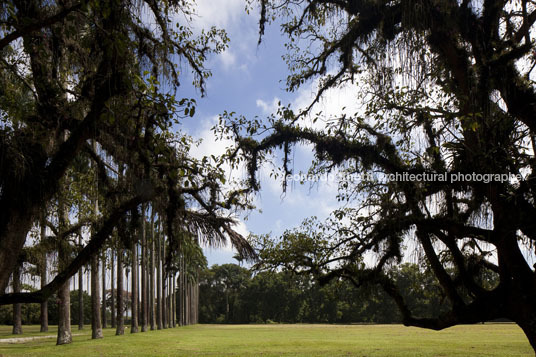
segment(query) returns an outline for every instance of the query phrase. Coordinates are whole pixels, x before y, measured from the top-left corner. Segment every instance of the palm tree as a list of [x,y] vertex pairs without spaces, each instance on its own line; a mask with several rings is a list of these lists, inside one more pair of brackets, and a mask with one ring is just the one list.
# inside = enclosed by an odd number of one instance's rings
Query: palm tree
[[[38,268],[40,271],[40,285],[42,289],[47,283],[47,255],[46,251],[41,251],[40,262]],[[44,300],[40,305],[40,332],[48,332],[48,301]],[[44,243],[46,238],[46,227],[45,223],[46,219],[46,213],[43,212],[41,217],[40,224],[40,235],[41,243]]]
[[150,235],[151,244],[150,255],[150,269],[149,280],[150,278],[149,287],[149,295],[150,317],[150,329],[155,330],[157,323],[157,317],[155,299],[155,239],[154,228],[155,218],[155,214],[154,207],[151,207]]
[[116,335],[124,335],[124,302],[123,279],[123,250],[120,246],[117,251],[117,306],[116,329]]
[[[107,307],[106,300],[106,270],[107,258],[106,260],[107,255],[106,248],[102,253],[101,257],[102,271],[101,270],[102,278],[102,327],[103,329],[107,328],[107,321],[106,310],[107,312],[106,305]],[[112,319],[113,321],[113,316]]]
[[142,332],[147,332],[148,308],[148,303],[147,299],[148,295],[147,278],[147,251],[146,228],[146,206],[142,204],[141,227],[141,328]]
[[131,300],[131,333],[138,333],[138,268],[137,243],[135,239],[132,243],[131,254],[131,260],[132,258],[131,267],[132,272],[131,277],[131,293],[132,291]]
[[[18,303],[13,304],[13,327],[12,334],[22,334],[22,304]],[[13,293],[19,293],[21,289],[21,263],[19,262],[15,268],[13,272],[12,277]]]
[[[78,272],[78,326],[78,330],[83,330],[84,324],[84,315],[83,294],[83,268],[80,268]],[[79,234],[79,247],[82,247],[82,235],[80,231]]]
[[98,255],[94,255],[91,260],[91,298],[92,322],[92,339],[98,339],[103,337],[101,322],[100,294],[99,287],[99,266]]
[[112,249],[110,249],[110,269],[111,275],[110,284],[111,304],[110,308],[111,312],[111,327],[114,328],[116,327],[116,307],[114,286],[115,280],[115,257],[114,250],[115,250],[112,245]]

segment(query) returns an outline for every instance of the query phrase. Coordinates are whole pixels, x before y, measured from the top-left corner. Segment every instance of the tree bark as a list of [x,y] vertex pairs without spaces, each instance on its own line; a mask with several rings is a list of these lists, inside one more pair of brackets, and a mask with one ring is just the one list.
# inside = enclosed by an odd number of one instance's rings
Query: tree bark
[[[129,310],[131,307],[131,301],[129,305],[129,299],[128,301],[129,295],[129,279],[130,267],[125,267],[124,271],[125,273],[125,290],[123,295],[124,297],[124,314],[125,322],[128,321],[128,314]],[[125,254],[126,256],[127,252],[125,249]]]
[[180,268],[178,281],[179,309],[179,323],[180,327],[185,325],[184,320],[184,308],[183,279],[184,272],[183,268],[182,263],[183,258],[181,256],[180,263]]
[[146,332],[147,330],[148,310],[147,295],[147,249],[145,215],[146,208],[145,205],[142,205],[142,209],[141,220],[142,223],[141,228],[141,289],[141,328],[142,332]]
[[99,339],[103,337],[101,322],[100,294],[99,287],[99,270],[98,255],[94,255],[91,260],[91,296],[92,318],[92,339]]
[[151,216],[150,231],[151,247],[149,250],[149,266],[150,264],[149,273],[149,318],[151,326],[151,330],[156,329],[156,303],[154,295],[155,293],[155,273],[155,263],[154,250],[155,246],[154,241],[154,209],[155,208],[151,207]]
[[191,325],[192,323],[192,284],[189,280],[187,287],[188,286],[188,325]]
[[[24,212],[20,212],[16,207],[13,211],[4,206],[0,212],[0,221],[5,220],[6,224],[0,226],[0,294],[4,293],[9,282],[9,280],[14,268],[17,264],[17,259],[19,254],[22,250],[25,242],[27,234],[31,227],[33,219],[35,215],[32,211],[36,211],[35,207],[25,207]],[[20,199],[18,196],[16,199]]]
[[536,315],[533,313],[528,316],[525,316],[525,318],[523,322],[517,322],[525,334],[534,351],[536,351]]
[[[106,265],[107,261],[106,256],[107,258],[106,250],[105,250],[102,255],[102,272],[101,270],[102,278],[102,319],[102,327],[103,329],[107,328],[107,316],[106,311],[107,313],[106,286]],[[113,316],[112,314],[112,318],[113,320]]]
[[58,292],[58,328],[57,345],[68,344],[72,342],[72,338],[70,318],[70,290],[69,292],[70,279],[68,279],[60,288]]
[[183,271],[182,278],[182,285],[183,305],[183,323],[184,325],[188,325],[187,313],[188,309],[188,305],[187,286],[188,286],[187,282],[186,263],[184,257],[182,259],[182,267]]
[[157,270],[156,274],[157,284],[157,316],[156,320],[157,324],[157,329],[160,330],[163,328],[163,324],[162,317],[163,319],[162,310],[162,269],[161,238],[161,234],[160,230],[156,235],[157,243]]
[[174,305],[173,301],[174,291],[173,284],[174,274],[170,274],[169,283],[169,326],[170,328],[175,327],[174,314]]
[[[12,334],[22,334],[22,304],[18,303],[13,304],[13,325]],[[17,265],[13,271],[13,291],[16,293],[20,292],[21,288],[21,283],[20,279],[21,273],[21,265],[17,263]]]
[[[40,304],[40,332],[48,332],[48,301],[46,300]],[[40,274],[40,280],[41,289],[46,285],[47,281],[47,256],[46,252],[43,252],[43,256],[41,257]],[[44,241],[46,238],[46,213],[43,212],[41,218],[40,227],[41,241]]]
[[124,303],[123,280],[123,249],[119,247],[117,254],[117,307],[116,330],[116,335],[124,335]]
[[165,266],[166,253],[165,248],[165,236],[161,233],[160,240],[161,238],[162,270],[162,294],[161,292],[162,300],[162,325],[165,330],[168,326],[167,323],[168,318],[167,303],[166,289],[167,283],[167,274]]
[[196,302],[196,312],[194,324],[195,323],[196,325],[199,321],[199,273],[197,273],[196,286],[196,299],[195,304]]
[[170,277],[170,273],[168,273],[166,281],[166,289],[167,293],[166,304],[166,308],[167,312],[166,317],[167,327],[170,328],[171,326],[171,303],[170,305],[171,299],[171,294]]
[[138,265],[137,246],[136,242],[133,242],[131,251],[132,257],[131,290],[132,291],[131,298],[131,333],[138,333]]
[[[40,332],[48,332],[48,301],[46,300],[41,303],[40,304]],[[44,263],[41,274],[41,289],[46,283],[46,259],[47,261],[46,254],[44,260],[43,258]]]
[[173,274],[172,281],[172,295],[171,293],[172,299],[172,327],[176,327],[176,276],[177,275]]
[[[83,292],[83,268],[80,268],[80,269],[78,273],[78,321],[78,330],[83,330],[84,326],[84,313]],[[80,233],[79,238],[79,246],[82,246],[82,237]]]
[[[71,321],[70,310],[70,292],[69,288],[71,279],[68,277],[58,290],[58,324],[57,345],[67,344],[72,343]],[[60,240],[58,243],[58,263],[60,272],[69,266],[69,251],[70,249],[68,240]],[[69,220],[68,212],[64,200],[60,192],[60,196],[58,200],[58,215],[60,232],[65,231]],[[65,190],[65,184],[63,188]]]
[[116,315],[115,294],[115,290],[114,285],[115,281],[114,277],[115,273],[115,260],[114,249],[112,248],[110,253],[111,255],[110,264],[111,262],[111,279],[110,283],[111,289],[111,307],[110,305],[111,311],[111,327],[114,328],[116,327]]
[[151,242],[150,257],[150,272],[149,279],[150,277],[149,290],[149,297],[150,319],[150,329],[155,331],[156,325],[156,315],[155,292],[155,244],[154,225],[154,221],[155,215],[153,206],[151,208],[151,212],[150,235]]

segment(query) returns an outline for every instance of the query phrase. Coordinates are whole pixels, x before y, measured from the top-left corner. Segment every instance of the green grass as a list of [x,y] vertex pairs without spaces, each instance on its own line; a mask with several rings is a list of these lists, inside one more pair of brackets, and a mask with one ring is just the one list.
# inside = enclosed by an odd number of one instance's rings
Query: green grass
[[[96,341],[90,339],[90,326],[86,327],[81,336],[75,336],[73,344],[55,347],[55,338],[37,340],[29,342],[12,344],[0,343],[0,356],[208,356],[387,356],[535,356],[521,329],[513,324],[488,324],[459,326],[438,332],[395,325],[200,325],[143,333],[131,334],[126,330],[125,336],[114,336],[114,330],[106,329],[104,339]],[[38,333],[38,326],[24,326],[25,336],[54,334],[55,329],[51,328],[49,333]],[[0,326],[0,338],[13,337],[10,326]],[[73,333],[80,333],[74,325]]]
[[[0,342],[2,339],[11,338],[27,337],[40,336],[53,335],[58,331],[56,326],[51,326],[49,332],[45,332],[43,333],[39,332],[41,328],[37,325],[29,326],[23,325],[23,335],[12,335],[12,326],[0,325]],[[1,349],[1,344],[0,347]]]

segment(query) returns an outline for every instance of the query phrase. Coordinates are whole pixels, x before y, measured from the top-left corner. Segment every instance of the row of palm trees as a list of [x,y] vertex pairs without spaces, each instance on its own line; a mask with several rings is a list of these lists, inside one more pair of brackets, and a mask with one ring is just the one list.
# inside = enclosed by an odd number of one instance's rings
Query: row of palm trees
[[[103,338],[102,329],[108,326],[107,316],[109,310],[111,317],[111,327],[116,329],[116,335],[124,335],[127,305],[130,305],[130,333],[181,326],[198,323],[198,290],[197,279],[199,267],[203,264],[203,257],[198,244],[188,248],[197,251],[197,261],[188,255],[187,245],[183,243],[183,248],[170,254],[170,245],[157,214],[152,208],[143,206],[138,225],[126,225],[114,232],[107,247],[99,254],[93,256],[89,267],[82,268],[78,273],[78,285],[75,279],[68,280],[58,291],[57,298],[59,316],[57,344],[63,344],[72,342],[70,292],[71,288],[78,288],[78,312],[79,329],[84,328],[84,274],[88,274],[87,282],[91,284],[87,289],[91,297],[91,316],[92,338]],[[54,239],[51,246],[51,229],[47,228],[47,221],[44,217],[34,231],[39,233],[40,237],[34,239],[35,245],[27,250],[32,257],[20,262],[12,276],[12,292],[21,292],[21,277],[26,274],[34,283],[38,278],[42,287],[46,285],[48,277],[53,270],[62,271],[72,258],[72,254],[82,245],[89,229],[80,227],[76,246],[73,239]],[[13,334],[22,334],[21,303],[13,305]],[[41,303],[40,319],[42,332],[48,331],[48,301]],[[70,226],[60,220],[59,226]],[[70,220],[65,214],[62,219]],[[130,295],[127,291],[130,284]]]

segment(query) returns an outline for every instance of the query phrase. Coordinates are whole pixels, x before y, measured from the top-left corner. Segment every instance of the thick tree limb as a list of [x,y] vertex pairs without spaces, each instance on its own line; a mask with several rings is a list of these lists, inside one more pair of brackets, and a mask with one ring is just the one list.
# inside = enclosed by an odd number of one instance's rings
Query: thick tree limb
[[152,197],[144,195],[134,197],[120,206],[103,222],[101,227],[91,238],[89,242],[79,253],[73,261],[69,264],[67,268],[56,276],[51,282],[44,286],[41,290],[29,293],[13,293],[0,295],[0,305],[5,305],[15,303],[39,303],[45,301],[63,285],[67,280],[78,272],[80,268],[88,263],[93,255],[98,253],[103,244],[108,238],[125,213],[133,209],[142,203],[147,201]]
[[18,29],[10,33],[1,39],[0,40],[0,51],[10,43],[14,41],[19,38],[29,34],[33,32],[49,26],[61,21],[73,12],[81,9],[81,3],[77,3],[77,4],[65,9],[54,15],[40,21],[29,24]]

